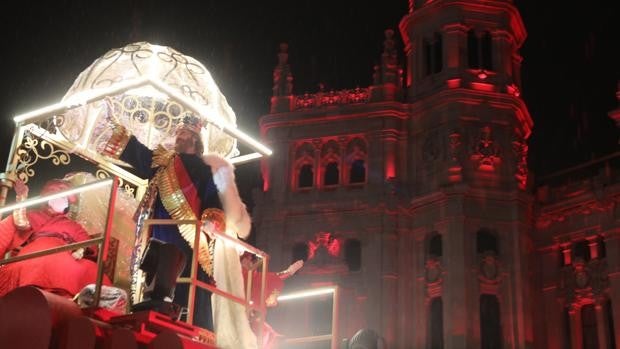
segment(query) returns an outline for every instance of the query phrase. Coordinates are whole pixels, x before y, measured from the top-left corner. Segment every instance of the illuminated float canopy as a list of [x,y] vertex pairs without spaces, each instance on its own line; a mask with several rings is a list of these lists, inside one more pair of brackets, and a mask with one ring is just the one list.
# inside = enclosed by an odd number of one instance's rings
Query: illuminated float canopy
[[[104,142],[111,131],[110,122],[116,122],[125,126],[144,144],[153,149],[159,144],[172,145],[176,125],[188,116],[197,116],[203,125],[201,134],[206,152],[213,152],[237,162],[249,160],[271,154],[271,150],[236,128],[236,116],[207,69],[200,62],[169,47],[155,45],[145,42],[139,42],[111,50],[99,58],[79,75],[61,102],[14,118],[18,126],[54,115],[54,124],[59,133],[72,146],[71,150],[92,159],[100,154]],[[237,140],[244,142],[257,152],[239,157]]]
[[[152,150],[160,144],[173,147],[177,125],[189,117],[199,118],[202,127],[201,135],[206,152],[216,153],[237,164],[271,154],[271,150],[236,127],[236,116],[207,69],[200,62],[171,48],[143,42],[139,42],[108,51],[80,74],[60,102],[15,117],[16,128],[5,173],[0,178],[5,192],[17,178],[27,182],[36,172],[30,167],[40,160],[50,159],[56,165],[67,165],[70,161],[68,152],[84,158],[100,167],[95,176],[118,176],[125,189],[129,189],[135,197],[128,197],[126,206],[122,201],[113,206],[115,211],[134,212],[138,201],[145,192],[148,181],[137,177],[118,165],[125,165],[118,160],[102,155],[101,149],[111,134],[113,122],[123,125],[144,144]],[[136,238],[134,250],[134,236],[118,236],[119,244],[119,256],[124,262],[132,264],[119,266],[126,271],[123,288],[139,289],[132,266],[142,243]],[[107,196],[93,190],[92,195],[81,194],[80,202],[89,207],[86,220],[80,219],[90,230],[100,233],[103,228],[98,224],[109,220],[94,218],[94,206],[107,208]],[[238,142],[242,142],[255,152],[239,156]],[[114,227],[130,235],[134,233],[135,227]],[[246,244],[247,249],[267,259],[265,253]],[[82,177],[75,180],[81,184],[95,179]],[[39,153],[37,148],[50,149],[49,153]],[[131,218],[120,215],[123,220],[134,222]],[[4,211],[13,209],[18,206],[9,206]],[[265,259],[264,263],[265,273],[268,263]],[[121,255],[121,250],[129,251]]]

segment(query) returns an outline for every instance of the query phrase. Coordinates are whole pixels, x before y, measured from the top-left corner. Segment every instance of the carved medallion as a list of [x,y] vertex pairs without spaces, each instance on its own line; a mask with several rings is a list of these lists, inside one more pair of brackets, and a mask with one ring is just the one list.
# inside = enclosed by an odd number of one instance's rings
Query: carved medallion
[[439,281],[440,281],[442,272],[440,263],[437,259],[433,258],[429,258],[426,262],[425,271],[425,278],[428,284],[429,283],[435,283]]

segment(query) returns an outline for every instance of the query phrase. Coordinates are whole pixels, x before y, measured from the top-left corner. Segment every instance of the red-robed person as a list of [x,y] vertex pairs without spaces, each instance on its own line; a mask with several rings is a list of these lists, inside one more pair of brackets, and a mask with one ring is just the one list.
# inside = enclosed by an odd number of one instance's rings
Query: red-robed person
[[[284,287],[284,280],[295,274],[304,264],[303,260],[298,260],[290,265],[287,269],[279,272],[268,272],[265,278],[264,303],[267,308],[274,307],[278,305],[277,299]],[[256,270],[259,263],[251,253],[246,252],[239,258],[241,259],[242,269],[244,280],[247,280],[247,275],[249,270],[254,270],[251,282],[252,287],[250,298],[253,304],[258,305],[260,301],[260,297],[262,274],[260,271]],[[276,346],[276,340],[279,335],[268,323],[263,322],[263,342],[260,347],[263,349],[274,349]],[[250,314],[252,329],[256,334],[259,330],[259,322],[254,313]]]
[[[51,200],[41,206],[34,209],[16,209],[12,215],[0,221],[0,257],[10,252],[11,256],[18,256],[92,239],[82,226],[67,216],[69,205],[75,201],[75,197],[63,197]],[[65,251],[12,263],[0,266],[0,297],[18,287],[31,285],[62,296],[72,297],[88,284],[96,282],[97,272],[97,265],[94,261],[97,254],[97,245],[70,251]],[[51,180],[46,183],[41,191],[42,196],[66,190],[72,188],[68,182],[61,180]],[[19,180],[15,186],[16,195],[18,200],[24,200],[28,193],[28,187]],[[111,285],[110,280],[104,277],[104,284]]]

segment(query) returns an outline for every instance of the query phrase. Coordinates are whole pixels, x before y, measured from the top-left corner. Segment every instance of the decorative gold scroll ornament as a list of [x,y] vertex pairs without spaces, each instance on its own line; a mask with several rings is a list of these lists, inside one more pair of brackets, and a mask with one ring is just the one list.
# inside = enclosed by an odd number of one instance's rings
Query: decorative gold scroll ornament
[[71,162],[70,154],[66,151],[62,149],[56,149],[53,144],[44,140],[40,140],[28,133],[24,138],[22,145],[17,149],[16,154],[18,158],[16,176],[25,183],[27,183],[29,179],[35,175],[35,171],[32,167],[40,160],[51,160],[54,165],[67,165]]

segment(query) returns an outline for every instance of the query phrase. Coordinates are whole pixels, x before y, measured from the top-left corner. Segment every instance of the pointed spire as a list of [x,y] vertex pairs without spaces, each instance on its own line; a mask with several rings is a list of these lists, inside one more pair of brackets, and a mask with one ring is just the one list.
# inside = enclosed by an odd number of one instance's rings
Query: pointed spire
[[281,43],[279,47],[280,50],[278,54],[278,63],[273,72],[273,97],[282,96],[288,96],[292,95],[293,83],[293,78],[288,61],[288,43]]
[[398,55],[394,38],[394,30],[390,29],[385,30],[384,50],[381,56],[381,66],[375,66],[375,72],[373,76],[374,84],[377,85],[389,83],[392,83],[400,87],[402,78],[402,71],[399,65],[398,59]]
[[398,59],[398,52],[396,48],[396,43],[394,37],[394,30],[388,29],[384,31],[385,35],[385,39],[383,44],[384,48],[381,58],[381,63],[374,67],[373,84],[370,89],[370,101],[392,101],[402,99],[402,69],[399,64]]

